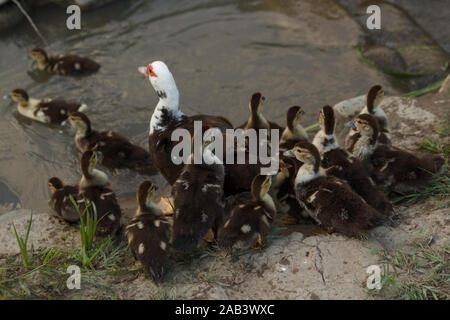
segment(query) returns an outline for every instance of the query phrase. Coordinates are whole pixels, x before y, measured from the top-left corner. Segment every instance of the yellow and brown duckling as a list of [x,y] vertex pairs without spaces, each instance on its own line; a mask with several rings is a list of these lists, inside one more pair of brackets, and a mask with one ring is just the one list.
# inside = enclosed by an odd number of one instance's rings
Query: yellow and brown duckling
[[83,112],[74,112],[69,115],[69,120],[72,126],[77,129],[75,137],[75,142],[80,152],[91,150],[96,150],[102,152],[101,164],[111,170],[127,168],[139,170],[152,167],[151,158],[148,152],[142,148],[133,144],[125,137],[113,131],[97,131],[92,129],[90,120]]
[[33,120],[48,124],[61,124],[68,119],[70,112],[83,111],[87,109],[86,105],[81,103],[71,102],[61,99],[36,99],[29,97],[28,93],[23,89],[18,88],[11,91],[12,100],[18,103],[18,112],[22,115]]
[[373,116],[368,114],[363,114],[357,116],[352,123],[356,138],[350,146],[348,150],[356,157],[363,161],[371,171],[371,175],[376,184],[384,188],[388,191],[393,191],[401,193],[409,193],[418,191],[420,187],[427,183],[433,175],[442,172],[445,167],[445,162],[442,157],[435,155],[426,155],[420,158],[411,153],[389,145],[378,143],[378,139],[380,130],[377,119]]
[[298,171],[295,181],[295,186],[297,199],[306,212],[323,227],[327,228],[331,228],[335,231],[353,237],[365,237],[368,231],[375,226],[384,222],[388,218],[366,203],[364,199],[353,191],[347,182],[338,178],[326,175],[325,171],[320,166],[321,161],[319,152],[315,146],[308,142],[298,142],[291,151],[303,164]]
[[79,198],[78,202],[81,213],[89,203],[94,203],[96,208],[97,214],[99,221],[96,234],[99,235],[113,235],[117,233],[121,226],[121,218],[122,212],[114,192],[109,187],[108,189],[109,181],[108,176],[103,172],[97,169],[96,166],[99,155],[101,158],[101,153],[90,150],[83,153],[80,160],[80,166],[82,177],[79,186]]
[[37,62],[37,66],[39,70],[44,71],[55,74],[64,75],[77,75],[93,73],[99,71],[100,65],[91,59],[87,57],[71,54],[48,55],[45,50],[39,48],[35,48],[30,51],[30,57]]
[[[386,94],[386,93],[380,85],[375,85],[369,89],[366,95],[366,105],[360,113],[361,114],[369,114],[373,116],[377,119],[380,130],[378,139],[378,143],[387,144],[391,144],[390,136],[388,126],[388,122],[387,117],[384,111],[381,107],[381,104]],[[352,143],[355,138],[356,140],[355,132],[351,127],[350,130],[345,139],[345,145],[347,149]],[[346,126],[350,127],[350,123],[347,123]]]
[[267,129],[267,133],[270,138],[270,130],[273,129],[283,130],[283,128],[274,122],[268,121],[264,116],[261,111],[265,98],[260,92],[255,92],[251,97],[249,104],[250,115],[248,120],[243,124],[237,127],[245,131],[249,129],[253,129],[257,130],[262,129]]
[[226,118],[219,116],[203,115],[187,116],[181,110],[179,104],[179,93],[172,74],[166,64],[161,61],[154,61],[146,67],[139,67],[138,71],[147,76],[159,99],[150,121],[149,144],[149,150],[152,156],[154,165],[161,173],[170,184],[174,184],[183,169],[183,164],[176,164],[172,161],[171,154],[173,147],[182,140],[172,141],[171,137],[174,130],[179,129],[187,129],[192,137],[194,133],[194,121],[201,121],[204,132],[209,128],[218,128],[223,132],[227,129],[233,129],[232,124]]
[[191,154],[179,177],[172,186],[172,190],[174,207],[174,217],[172,238],[173,247],[178,250],[185,252],[196,248],[203,237],[212,229],[216,237],[218,227],[222,222],[224,214],[225,203],[223,186],[225,174],[223,164],[216,156],[208,146],[213,141],[213,137],[204,137],[201,153],[203,157],[201,164],[194,164],[194,154]]
[[284,151],[292,149],[295,144],[300,141],[308,141],[309,139],[308,135],[302,125],[300,124],[302,117],[305,113],[302,107],[298,106],[293,106],[288,109],[286,116],[286,127],[283,132],[281,137],[280,144],[280,150]]
[[236,206],[232,211],[230,217],[219,231],[218,241],[221,246],[227,248],[248,248],[256,245],[259,247],[263,244],[269,229],[276,215],[276,210],[274,202],[268,192],[271,186],[272,175],[257,175],[252,182],[251,191],[253,197],[252,201]]
[[320,130],[313,139],[313,143],[321,155],[321,166],[326,169],[327,175],[331,175],[347,181],[355,192],[364,198],[368,204],[387,216],[393,215],[393,207],[386,194],[381,189],[377,187],[364,166],[359,159],[354,157],[339,147],[334,131],[335,121],[333,108],[327,104],[321,109],[319,117]]
[[60,179],[56,177],[51,177],[48,181],[51,197],[48,202],[49,206],[59,217],[68,222],[75,222],[79,221],[80,217],[79,213],[75,208],[70,198],[71,195],[75,201],[79,200],[78,196],[79,190],[78,185],[73,186],[69,185],[64,185]]
[[146,270],[153,278],[156,282],[163,276],[168,256],[170,233],[171,228],[169,223],[158,206],[153,201],[153,196],[157,188],[151,181],[147,180],[140,184],[136,194],[138,205],[136,213],[127,226],[125,231],[128,241],[130,249],[135,259],[140,261]]

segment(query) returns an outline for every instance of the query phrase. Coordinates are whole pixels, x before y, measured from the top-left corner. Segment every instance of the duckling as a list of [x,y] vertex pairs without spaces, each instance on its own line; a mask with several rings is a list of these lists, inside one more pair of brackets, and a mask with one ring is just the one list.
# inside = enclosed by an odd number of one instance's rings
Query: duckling
[[151,158],[148,152],[142,148],[133,144],[125,137],[113,131],[97,131],[92,129],[90,120],[83,112],[74,112],[69,115],[69,120],[72,126],[77,129],[75,140],[76,145],[81,152],[89,150],[97,150],[102,153],[101,164],[111,170],[127,168],[139,170],[151,167],[152,165]]
[[261,246],[276,215],[276,210],[274,202],[268,192],[271,186],[272,177],[268,175],[257,175],[252,182],[251,191],[253,197],[252,201],[237,206],[233,209],[230,217],[219,231],[218,241],[221,246],[227,248],[247,248],[256,245]]
[[324,170],[320,166],[321,161],[319,152],[315,146],[308,142],[298,142],[291,151],[297,159],[303,162],[303,164],[298,171],[295,182],[296,197],[300,204],[311,217],[324,227],[329,228],[348,236],[361,237],[365,237],[368,230],[373,227],[387,220],[387,218],[365,202],[363,198],[357,194],[353,192],[349,184],[345,181],[335,177],[327,176]]
[[183,169],[183,165],[173,163],[171,156],[171,152],[173,147],[181,141],[171,141],[172,132],[176,129],[186,129],[193,137],[194,129],[194,121],[201,121],[204,132],[209,128],[218,128],[223,132],[227,129],[233,129],[232,124],[226,118],[219,116],[202,115],[188,116],[183,113],[179,106],[179,93],[172,74],[164,62],[156,61],[150,64],[146,67],[139,67],[138,71],[147,76],[155,91],[159,99],[159,101],[154,111],[150,122],[149,143],[149,151],[153,158],[154,165],[171,185],[176,181]]
[[352,124],[352,126],[356,133],[355,138],[348,150],[356,157],[365,162],[367,167],[371,170],[371,175],[375,182],[388,191],[392,191],[400,193],[409,193],[416,192],[432,178],[433,174],[439,174],[445,169],[445,162],[442,157],[435,155],[426,155],[420,158],[408,152],[389,145],[378,143],[380,129],[376,118],[369,114],[361,114],[356,117]]
[[382,190],[377,187],[360,160],[350,155],[344,150],[340,148],[334,133],[335,120],[334,115],[334,111],[331,106],[327,105],[321,109],[319,117],[319,122],[321,129],[315,136],[313,140],[314,146],[318,149],[321,156],[321,166],[326,169],[327,176],[328,174],[347,181],[355,192],[362,196],[367,203],[379,211],[387,216],[392,215],[393,211],[392,205],[387,196]]
[[245,131],[251,128],[256,130],[263,129],[267,129],[268,138],[270,136],[270,130],[275,129],[282,130],[283,128],[277,124],[273,122],[268,121],[263,115],[261,111],[265,97],[259,92],[255,92],[251,97],[249,104],[250,115],[248,121],[241,125],[237,127],[242,129]]
[[18,112],[25,117],[47,124],[51,123],[54,124],[63,124],[71,112],[78,111],[83,111],[87,109],[87,105],[73,102],[69,102],[62,99],[36,99],[30,98],[26,91],[23,89],[18,88],[11,91],[12,100],[18,103]]
[[167,262],[170,236],[170,224],[164,216],[161,210],[152,200],[153,195],[157,188],[151,181],[147,180],[142,182],[139,186],[136,194],[138,205],[136,213],[127,226],[125,231],[128,241],[130,249],[135,259],[140,261],[146,270],[153,278],[157,283],[164,273],[164,268]]
[[[366,104],[362,111],[358,114],[370,114],[374,116],[377,120],[380,128],[380,133],[378,139],[378,143],[391,144],[390,135],[389,133],[387,117],[384,111],[381,107],[382,102],[386,93],[380,85],[375,85],[369,89],[366,95]],[[347,149],[355,138],[354,134],[357,133],[351,127],[345,139],[345,145]],[[345,127],[349,127],[349,123],[347,123]]]
[[80,216],[70,199],[70,194],[74,199],[75,201],[79,200],[78,196],[79,190],[78,185],[72,186],[68,185],[64,185],[60,179],[56,177],[51,177],[48,181],[51,197],[48,202],[49,206],[57,215],[63,219],[68,222],[75,222],[80,220]]
[[280,142],[280,150],[284,151],[292,149],[296,142],[303,141],[308,141],[309,139],[308,135],[303,127],[300,123],[302,117],[305,113],[302,107],[298,106],[293,106],[288,109],[286,116],[286,123],[287,125],[282,134]]
[[99,71],[100,65],[91,59],[89,58],[73,54],[62,54],[50,56],[46,53],[46,51],[40,48],[35,48],[30,51],[30,57],[37,62],[37,66],[39,70],[61,75],[76,75],[92,73]]
[[114,192],[108,188],[109,182],[108,176],[103,172],[95,168],[99,157],[102,153],[89,150],[83,153],[80,160],[80,166],[82,177],[79,186],[79,198],[78,202],[80,206],[81,213],[89,203],[94,203],[95,205],[99,222],[97,226],[97,230],[96,235],[113,235],[117,233],[121,225],[121,209],[117,200]]
[[178,250],[185,252],[196,248],[200,240],[212,229],[215,236],[224,214],[225,203],[223,186],[225,173],[223,164],[216,156],[208,146],[212,142],[214,138],[205,134],[202,147],[203,160],[201,164],[194,164],[194,159],[193,154],[191,154],[179,177],[172,186],[173,201],[174,205],[173,240],[173,247]]

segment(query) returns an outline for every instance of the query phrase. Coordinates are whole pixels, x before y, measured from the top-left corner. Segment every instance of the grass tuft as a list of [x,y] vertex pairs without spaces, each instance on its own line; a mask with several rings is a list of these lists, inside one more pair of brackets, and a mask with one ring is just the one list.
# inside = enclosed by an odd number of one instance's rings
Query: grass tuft
[[30,264],[30,257],[28,253],[28,241],[32,223],[32,212],[30,215],[30,219],[28,223],[26,234],[25,233],[25,238],[20,237],[17,232],[15,225],[12,223],[15,235],[20,251],[21,254],[24,267],[28,267]]

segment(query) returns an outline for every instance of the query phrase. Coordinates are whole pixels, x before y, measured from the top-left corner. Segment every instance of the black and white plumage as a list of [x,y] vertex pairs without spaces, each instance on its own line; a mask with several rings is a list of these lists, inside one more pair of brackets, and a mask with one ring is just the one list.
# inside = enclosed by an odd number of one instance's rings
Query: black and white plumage
[[50,73],[62,75],[77,75],[88,74],[96,72],[99,70],[100,66],[98,63],[87,57],[71,54],[48,55],[45,50],[39,48],[35,48],[30,51],[30,55],[37,63],[38,69]]
[[17,110],[22,115],[33,120],[48,124],[61,124],[68,119],[70,112],[83,111],[88,107],[84,104],[68,101],[61,99],[32,99],[24,89],[17,88],[11,91],[11,96],[14,101],[18,103]]
[[177,129],[186,129],[192,137],[194,134],[194,121],[201,121],[203,132],[210,128],[218,128],[223,132],[227,129],[233,129],[232,124],[225,118],[220,116],[202,115],[188,116],[183,113],[179,106],[179,93],[172,74],[164,62],[160,61],[154,61],[146,67],[139,67],[138,71],[147,76],[155,91],[159,99],[158,103],[152,115],[150,123],[149,142],[149,151],[152,157],[154,165],[161,173],[167,181],[171,184],[175,182],[183,169],[183,164],[176,164],[172,161],[171,154],[173,147],[182,140],[172,141],[172,132]]
[[368,231],[372,228],[384,222],[387,218],[382,214],[365,202],[363,198],[354,192],[346,181],[327,175],[320,166],[320,155],[317,149],[313,144],[306,142],[298,142],[292,151],[296,158],[304,163],[298,171],[295,181],[296,197],[300,204],[311,217],[324,227],[331,228],[335,231],[342,233],[348,236],[361,237],[365,237]]
[[272,177],[268,175],[257,175],[252,182],[251,192],[253,196],[253,200],[236,206],[232,211],[230,217],[219,231],[218,241],[221,246],[227,248],[247,248],[256,245],[260,246],[262,245],[271,225],[275,218],[276,214],[276,209],[274,201],[268,192],[271,186]]
[[134,257],[141,262],[145,269],[153,278],[156,282],[160,280],[164,274],[168,256],[169,245],[171,228],[170,224],[164,216],[161,210],[152,200],[153,195],[156,190],[155,185],[148,180],[141,183],[138,188],[136,195],[137,196],[138,208],[135,215],[130,221],[126,228],[125,232],[127,237],[130,249]]
[[101,151],[102,156],[100,160],[102,165],[111,170],[129,168],[127,169],[143,170],[153,168],[151,158],[148,152],[144,149],[132,143],[125,137],[113,131],[97,131],[92,129],[90,120],[83,112],[75,112],[70,115],[69,120],[73,127],[77,129],[75,140],[76,145],[80,152],[91,150]]
[[79,221],[80,217],[79,213],[75,208],[70,198],[71,195],[75,201],[79,200],[78,194],[79,190],[78,185],[64,185],[60,179],[56,177],[51,177],[48,181],[51,197],[48,202],[49,206],[59,217],[68,222],[75,222]]

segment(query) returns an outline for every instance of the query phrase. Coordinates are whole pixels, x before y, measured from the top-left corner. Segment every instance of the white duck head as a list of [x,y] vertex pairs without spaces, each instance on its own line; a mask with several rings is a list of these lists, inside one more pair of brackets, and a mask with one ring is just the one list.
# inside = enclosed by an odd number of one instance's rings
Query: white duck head
[[150,124],[150,134],[155,130],[159,130],[164,129],[164,125],[161,120],[163,112],[170,112],[174,117],[179,118],[183,115],[179,108],[179,93],[173,76],[166,64],[161,61],[154,61],[146,67],[142,66],[138,68],[138,71],[148,77],[159,99],[159,101],[153,114]]

